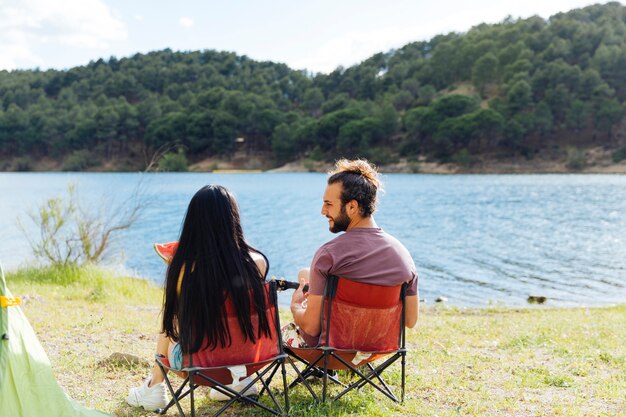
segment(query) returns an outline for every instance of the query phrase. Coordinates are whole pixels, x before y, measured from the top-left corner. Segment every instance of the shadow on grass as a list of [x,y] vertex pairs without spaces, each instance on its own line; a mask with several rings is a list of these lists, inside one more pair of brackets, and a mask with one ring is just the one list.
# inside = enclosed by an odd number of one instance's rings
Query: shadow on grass
[[[380,406],[378,397],[372,392],[357,392],[336,402],[317,403],[304,387],[297,387],[289,391],[290,408],[289,417],[314,417],[360,415],[377,416],[389,415],[389,408]],[[208,398],[209,391],[207,387],[201,387],[197,389],[196,404],[196,416],[213,416],[225,403],[213,401]],[[236,416],[248,417],[257,416],[268,416],[272,414],[249,404],[235,403],[221,415],[229,417]],[[125,417],[134,417],[157,416],[154,412],[144,410],[129,406],[124,402],[114,409],[114,415]],[[186,415],[190,415],[190,404],[187,398],[180,403]],[[260,399],[261,403],[270,407],[275,406],[269,397],[265,395]],[[283,392],[281,390],[273,392],[283,408]],[[174,405],[165,415],[170,416],[176,416],[180,414]],[[321,384],[314,384],[316,388],[321,388]],[[391,401],[387,401],[388,405],[392,405]]]

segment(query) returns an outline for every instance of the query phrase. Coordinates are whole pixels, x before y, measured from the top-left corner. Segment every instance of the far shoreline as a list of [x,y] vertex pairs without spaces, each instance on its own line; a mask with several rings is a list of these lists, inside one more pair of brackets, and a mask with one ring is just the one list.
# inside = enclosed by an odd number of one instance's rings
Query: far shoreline
[[[438,174],[442,175],[473,174],[507,175],[512,174],[626,174],[626,161],[615,163],[609,159],[595,160],[578,169],[569,168],[565,160],[536,159],[528,160],[521,158],[512,158],[505,160],[497,160],[491,159],[477,160],[467,165],[461,165],[450,162],[444,163],[429,161],[424,158],[413,160],[402,158],[392,163],[378,164],[378,170],[384,174]],[[332,167],[334,162],[326,161],[315,161],[308,159],[300,159],[277,166],[268,161],[252,157],[248,159],[239,157],[230,159],[219,159],[209,158],[190,164],[187,170],[178,172],[227,174],[260,173],[266,172],[277,173],[297,173],[308,172],[327,173]],[[140,168],[134,169],[123,163],[117,165],[111,162],[80,171],[64,171],[58,162],[47,159],[42,159],[26,170],[5,169],[0,171],[4,173],[61,173],[65,172],[96,173],[125,173],[142,172]]]
[[[459,174],[493,174],[497,175],[516,174],[626,174],[626,160],[613,162],[610,151],[599,147],[584,150],[584,163],[574,164],[563,155],[537,155],[531,159],[519,156],[502,158],[492,155],[471,156],[465,161],[455,163],[434,161],[422,155],[411,158],[396,158],[389,162],[376,164],[380,172],[387,174],[393,173],[436,174],[450,175]],[[185,172],[211,172],[223,174],[240,173],[279,172],[295,173],[302,172],[317,172],[326,173],[332,168],[334,160],[315,160],[308,158],[302,158],[279,165],[265,155],[245,152],[238,152],[227,158],[209,157],[189,163]],[[27,169],[17,169],[18,165],[15,161],[5,161],[0,166],[2,172],[141,172],[143,168],[128,160],[112,160],[92,166],[81,171],[64,171],[62,162],[47,157],[31,162]]]

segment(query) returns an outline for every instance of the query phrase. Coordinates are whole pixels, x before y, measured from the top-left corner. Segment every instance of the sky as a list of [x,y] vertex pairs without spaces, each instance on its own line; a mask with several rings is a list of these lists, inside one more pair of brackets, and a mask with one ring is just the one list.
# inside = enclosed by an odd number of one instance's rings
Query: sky
[[339,66],[347,67],[356,64],[378,52],[385,52],[413,41],[428,40],[437,34],[466,31],[479,23],[498,23],[509,15],[515,18],[525,18],[535,15],[547,18],[557,13],[597,3],[591,0],[440,0],[322,0],[316,1],[256,0],[84,0],[0,0],[0,69],[65,69],[86,64],[90,61],[113,56],[120,58],[167,48],[177,51],[189,51],[210,49],[234,52],[256,60],[282,62],[293,68],[327,73]]

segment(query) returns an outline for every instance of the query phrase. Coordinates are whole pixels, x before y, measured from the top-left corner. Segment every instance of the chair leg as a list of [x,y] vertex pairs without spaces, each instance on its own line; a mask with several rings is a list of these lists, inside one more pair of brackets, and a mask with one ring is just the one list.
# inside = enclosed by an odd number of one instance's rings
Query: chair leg
[[324,366],[323,383],[323,387],[322,402],[326,401],[327,388],[328,376],[328,351],[324,351]]
[[[297,380],[299,379],[311,394],[315,401],[319,402],[319,398],[315,393],[300,371],[296,366],[291,357],[287,357],[287,359],[297,374]],[[289,388],[293,387],[295,382],[291,384]]]
[[195,372],[191,372],[190,375],[190,401],[191,413],[191,417],[195,417],[195,404],[194,397],[195,385],[194,380]]
[[256,373],[257,376],[247,385],[240,391],[244,392],[246,391],[259,380],[264,385],[276,408],[276,410],[258,402],[257,398],[245,396],[229,387],[224,385],[204,374],[198,374],[200,378],[214,385],[213,388],[226,395],[231,397],[225,405],[212,416],[216,417],[220,415],[234,403],[239,401],[245,404],[251,404],[275,415],[279,416],[284,414],[283,410],[272,392],[266,384],[265,379],[265,375],[277,369],[280,364],[278,362],[271,365],[261,372]]
[[385,388],[389,394],[395,397],[393,393],[389,387],[380,375],[380,374],[369,362],[367,365],[371,372],[368,376],[371,375],[375,376],[378,380]]
[[156,362],[163,376],[169,391],[172,398],[167,406],[163,409],[159,410],[159,414],[165,414],[170,407],[174,404],[176,405],[179,412],[182,417],[186,417],[179,402],[180,398],[185,396],[180,397],[181,392],[183,391],[185,386],[189,381],[189,376],[184,380],[179,388],[175,392],[168,376],[164,366],[157,360]]
[[340,381],[338,377],[336,372],[332,374],[329,372],[327,372],[328,378],[329,380],[338,385],[340,385],[345,388],[349,386],[344,383]]
[[[268,387],[271,383],[272,379],[273,380],[274,376],[278,369],[278,365],[277,367],[274,367],[269,377],[265,379],[266,380],[260,379],[260,380],[263,386],[261,390],[258,394],[260,398],[264,393],[267,390],[269,394],[270,391]],[[257,373],[256,372],[257,376],[259,375],[258,371]]]
[[[263,386],[262,391],[267,390],[269,396],[278,410],[282,411],[279,403],[271,390],[270,391],[269,384],[273,376],[279,368],[279,364],[276,363],[271,366],[273,367],[270,378],[268,378],[268,381],[264,380],[261,375],[257,372],[257,377],[252,383],[252,384],[259,380]],[[260,394],[259,397],[260,399]]]
[[[370,377],[373,376],[371,372],[368,373],[368,375],[363,374],[359,369],[352,366],[339,356],[335,356],[338,360],[351,369],[358,375],[361,379],[347,388],[335,397],[333,400],[336,401],[348,392],[356,388],[359,388],[367,383],[368,383],[383,394],[395,402],[399,402],[393,393],[387,392],[380,387],[372,381]],[[398,358],[397,354],[391,358],[387,360],[382,364],[377,367],[374,371],[375,375],[379,374],[383,371]]]
[[401,356],[401,403],[405,402],[404,401],[405,391],[405,375],[406,377],[405,370],[406,363],[405,359],[406,353],[402,351]]
[[[302,377],[302,379],[306,380],[307,378],[313,374],[314,374],[315,370],[314,368],[310,368],[306,369],[301,373]],[[298,384],[302,382],[301,378],[296,378],[289,386],[290,389],[294,388]]]
[[289,398],[288,391],[286,369],[285,363],[284,359],[281,363],[281,367],[283,383],[284,394],[285,408],[285,415],[288,415],[290,406],[289,402]]

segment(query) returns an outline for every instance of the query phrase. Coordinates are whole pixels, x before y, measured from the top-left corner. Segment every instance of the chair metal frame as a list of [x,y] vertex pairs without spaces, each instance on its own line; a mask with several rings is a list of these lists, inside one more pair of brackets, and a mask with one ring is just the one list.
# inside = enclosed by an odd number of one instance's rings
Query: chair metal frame
[[[162,355],[157,355],[155,359],[157,364],[165,378],[165,382],[172,398],[167,406],[158,412],[163,415],[175,404],[182,417],[186,417],[180,402],[186,396],[190,396],[190,417],[196,417],[195,402],[195,390],[202,385],[206,385],[231,398],[212,416],[217,417],[236,402],[240,402],[258,407],[275,415],[286,416],[289,411],[289,398],[285,363],[289,359],[283,347],[279,314],[277,300],[277,282],[265,282],[269,289],[269,309],[273,309],[273,321],[278,351],[276,355],[261,361],[250,363],[244,363],[239,365],[253,366],[256,370],[248,376],[255,375],[251,382],[240,392],[235,391],[224,383],[210,376],[211,372],[223,371],[235,365],[230,365],[207,367],[197,367],[192,365],[192,355],[189,355],[190,364],[182,369],[173,369]],[[271,382],[280,368],[283,382],[284,407],[283,408],[270,388]],[[175,390],[168,376],[168,369],[184,378],[180,386]],[[242,394],[257,382],[261,382],[262,388],[257,398]],[[259,398],[267,391],[273,403],[273,408],[259,402]]]
[[[304,385],[316,401],[320,401],[320,397],[315,393],[307,380],[309,376],[321,376],[323,383],[321,401],[325,402],[327,398],[328,381],[343,386],[344,390],[331,399],[335,401],[354,389],[358,390],[369,384],[394,402],[404,403],[406,372],[406,360],[405,331],[406,295],[407,283],[402,284],[400,292],[400,301],[402,305],[400,320],[400,328],[398,338],[398,348],[391,351],[367,352],[377,355],[372,361],[391,355],[383,362],[374,367],[369,361],[358,367],[346,360],[346,356],[359,353],[354,349],[340,349],[330,346],[329,340],[330,336],[332,303],[335,297],[339,279],[347,279],[331,276],[327,281],[324,298],[322,304],[322,325],[325,329],[325,340],[321,346],[308,348],[293,348],[286,345],[285,350],[290,355],[289,362],[297,374],[297,378],[290,384],[290,389],[299,383]],[[381,375],[389,366],[395,363],[399,358],[401,363],[401,394],[399,399],[384,380]],[[360,378],[348,385],[344,384],[335,376],[328,373],[334,369],[349,369]],[[320,353],[312,360],[308,360],[302,357],[303,352],[316,352]],[[305,367],[301,372],[297,367],[291,357],[303,363]],[[364,373],[358,368],[366,367]]]

